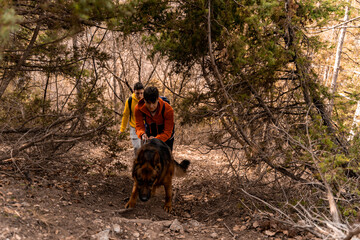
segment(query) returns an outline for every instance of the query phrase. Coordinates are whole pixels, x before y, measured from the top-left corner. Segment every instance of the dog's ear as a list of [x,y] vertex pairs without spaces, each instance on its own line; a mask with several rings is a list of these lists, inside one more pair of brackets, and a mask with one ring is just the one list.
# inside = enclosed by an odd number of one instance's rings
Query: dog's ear
[[141,164],[144,160],[144,150],[142,149],[140,149],[137,154],[135,161],[136,163],[140,163]]
[[132,175],[133,179],[135,177],[135,173],[138,165],[139,165],[139,161],[138,158],[139,160],[140,151],[139,151],[137,156],[135,157],[134,158],[132,169]]
[[160,164],[160,156],[159,152],[156,151],[154,154],[153,161],[153,166],[155,166],[159,164]]

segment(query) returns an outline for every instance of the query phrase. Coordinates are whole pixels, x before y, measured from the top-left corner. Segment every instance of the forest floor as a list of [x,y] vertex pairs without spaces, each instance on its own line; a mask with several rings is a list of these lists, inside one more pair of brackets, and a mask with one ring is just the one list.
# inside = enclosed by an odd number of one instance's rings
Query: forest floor
[[169,214],[163,210],[164,192],[160,191],[146,203],[138,201],[134,209],[124,209],[132,188],[131,168],[133,152],[128,141],[123,146],[124,150],[110,158],[104,148],[90,143],[75,147],[63,157],[29,164],[19,159],[13,159],[5,165],[0,165],[0,239],[97,239],[101,240],[114,239],[272,239],[316,239],[312,235],[278,224],[258,213],[249,210],[241,204],[243,196],[238,189],[239,185],[232,175],[227,163],[220,152],[212,151],[206,154],[202,153],[200,148],[193,146],[177,145],[174,149],[175,159],[179,162],[184,159],[190,159],[191,163],[187,177],[176,178],[174,182],[173,212]]

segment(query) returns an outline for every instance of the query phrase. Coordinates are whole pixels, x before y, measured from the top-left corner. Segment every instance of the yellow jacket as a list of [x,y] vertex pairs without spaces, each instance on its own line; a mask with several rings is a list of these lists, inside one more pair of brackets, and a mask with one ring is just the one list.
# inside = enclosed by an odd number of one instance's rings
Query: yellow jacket
[[131,108],[131,117],[129,122],[130,111],[128,101],[128,99],[126,100],[123,114],[122,121],[120,129],[120,132],[124,132],[127,126],[128,120],[130,125],[130,126],[135,128],[136,124],[135,117],[135,107],[139,101],[135,96],[135,93],[133,93],[131,97],[132,97]]

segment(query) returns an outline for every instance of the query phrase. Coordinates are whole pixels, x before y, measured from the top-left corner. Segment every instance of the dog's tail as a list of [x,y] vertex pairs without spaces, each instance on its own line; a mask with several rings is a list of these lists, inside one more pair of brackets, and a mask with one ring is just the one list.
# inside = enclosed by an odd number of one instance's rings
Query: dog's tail
[[183,177],[185,175],[188,168],[190,164],[190,161],[188,160],[183,160],[180,164],[176,161],[174,159],[175,165],[175,176],[178,177]]

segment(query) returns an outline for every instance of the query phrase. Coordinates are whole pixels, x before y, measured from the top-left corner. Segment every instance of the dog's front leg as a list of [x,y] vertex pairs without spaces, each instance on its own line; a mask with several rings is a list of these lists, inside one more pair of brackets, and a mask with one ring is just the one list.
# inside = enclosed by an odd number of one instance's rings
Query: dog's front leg
[[156,191],[159,186],[158,184],[158,180],[155,180],[155,181],[152,186],[151,195],[151,196],[155,196],[156,195]]
[[156,192],[157,186],[153,185],[152,188],[151,192],[151,196],[155,196],[156,194]]
[[171,212],[172,208],[172,185],[171,180],[169,183],[165,183],[164,185],[165,191],[165,203],[164,210],[169,213]]
[[134,208],[136,203],[136,201],[138,194],[138,188],[136,183],[134,183],[130,199],[129,200],[125,206],[125,208]]

